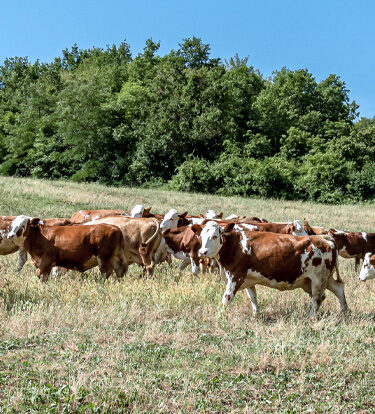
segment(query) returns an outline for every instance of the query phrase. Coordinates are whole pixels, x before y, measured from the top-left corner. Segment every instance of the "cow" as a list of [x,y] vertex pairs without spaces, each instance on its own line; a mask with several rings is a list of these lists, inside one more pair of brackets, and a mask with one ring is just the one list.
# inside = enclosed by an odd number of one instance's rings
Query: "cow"
[[162,241],[162,237],[158,220],[154,218],[137,218],[118,216],[106,217],[90,222],[84,224],[87,225],[92,225],[105,223],[117,226],[121,231],[123,235],[125,244],[124,247],[125,254],[128,265],[135,263],[143,267],[148,276],[152,276],[155,266],[161,259],[164,253],[164,249]]
[[[329,235],[317,236],[298,236],[279,234],[267,232],[253,232],[246,229],[236,230],[235,223],[228,223],[223,230],[217,222],[209,221],[203,226],[195,226],[192,230],[200,237],[201,247],[198,252],[200,256],[212,258],[216,256],[227,281],[226,289],[222,299],[223,309],[231,302],[237,291],[245,289],[251,300],[254,312],[258,312],[258,305],[255,287],[258,284],[282,290],[289,290],[301,288],[312,297],[312,304],[311,315],[315,315],[325,297],[325,290],[329,289],[338,297],[343,313],[348,310],[342,281],[337,270],[337,261],[338,255],[333,239]],[[336,268],[338,276],[337,281],[332,277]]]
[[[12,221],[17,217],[14,216],[2,216],[0,219],[0,255],[7,255],[18,251],[18,261],[17,265],[16,272],[21,272],[22,269],[27,260],[27,251],[21,247],[14,243],[13,239],[8,239],[7,236],[11,228]],[[65,225],[70,224],[69,220],[65,218],[55,218],[43,220],[47,226],[53,225]]]
[[199,264],[198,251],[200,247],[200,242],[193,229],[198,225],[189,225],[176,228],[167,228],[162,232],[167,248],[167,252],[180,260],[179,270],[180,276],[183,270],[191,263],[193,275],[197,275],[199,271]]
[[73,214],[70,219],[71,223],[80,224],[99,219],[100,218],[110,216],[118,216],[143,217],[143,216],[147,217],[154,216],[150,213],[151,207],[145,209],[143,205],[138,204],[134,206],[131,212],[120,210],[103,209],[101,210],[81,210]]
[[37,269],[36,274],[42,282],[47,282],[52,267],[58,266],[83,272],[98,265],[102,275],[108,278],[114,270],[118,278],[122,278],[127,268],[126,258],[124,252],[124,240],[121,232],[116,226],[106,225],[96,225],[86,226],[82,225],[68,226],[46,226],[42,220],[21,215],[16,217],[12,222],[7,238],[13,240],[15,244],[23,247],[30,254]]
[[355,258],[355,269],[357,272],[361,258],[363,260],[367,252],[375,253],[375,233],[357,232],[347,232],[339,230],[334,229],[330,229],[329,233],[334,239],[338,249],[339,255],[344,258]]
[[365,254],[362,266],[359,277],[359,280],[364,281],[368,280],[373,279],[375,278],[375,254],[369,252]]

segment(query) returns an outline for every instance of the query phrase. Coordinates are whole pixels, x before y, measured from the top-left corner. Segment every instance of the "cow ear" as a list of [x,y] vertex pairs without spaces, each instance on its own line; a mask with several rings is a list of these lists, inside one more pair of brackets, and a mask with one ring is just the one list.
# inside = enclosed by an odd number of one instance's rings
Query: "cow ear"
[[187,216],[188,212],[187,211],[183,213],[179,215],[177,215],[181,218],[185,218]]
[[166,228],[168,229],[163,230],[162,233],[163,236],[168,234],[170,232],[170,228]]
[[234,222],[230,222],[232,223],[228,223],[224,228],[223,233],[225,235],[229,235],[229,234],[233,229],[235,225],[235,223]]
[[223,212],[221,212],[217,215],[217,219],[218,218],[222,219],[223,215]]
[[144,210],[143,214],[149,214],[152,207],[148,207],[150,208],[144,208]]
[[39,218],[34,218],[30,221],[30,225],[33,226],[37,226],[39,223],[43,224]]
[[202,228],[200,225],[196,224],[195,224],[191,226],[191,230],[197,235],[199,236],[201,234]]

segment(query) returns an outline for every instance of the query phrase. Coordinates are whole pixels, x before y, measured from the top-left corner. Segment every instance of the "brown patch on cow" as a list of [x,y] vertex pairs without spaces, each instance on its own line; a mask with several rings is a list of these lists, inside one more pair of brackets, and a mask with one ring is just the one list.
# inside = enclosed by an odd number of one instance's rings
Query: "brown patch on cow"
[[322,261],[322,259],[320,258],[314,258],[312,261],[312,265],[316,267],[320,265]]
[[327,269],[331,269],[332,266],[330,265],[332,265],[331,260],[327,259],[325,259],[325,265]]

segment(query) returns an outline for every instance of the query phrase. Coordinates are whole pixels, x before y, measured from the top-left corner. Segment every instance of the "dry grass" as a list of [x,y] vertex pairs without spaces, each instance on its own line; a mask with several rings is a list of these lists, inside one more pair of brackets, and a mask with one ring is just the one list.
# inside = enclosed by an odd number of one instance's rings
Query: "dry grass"
[[[223,318],[217,319],[217,311],[224,288],[215,275],[202,275],[194,279],[188,272],[179,280],[176,267],[160,266],[152,280],[139,279],[140,269],[133,266],[123,283],[102,282],[96,269],[82,275],[75,272],[42,285],[36,278],[34,269],[29,262],[20,276],[15,274],[16,257],[12,255],[0,258],[0,410],[8,412],[188,412],[200,410],[208,412],[367,412],[375,411],[374,389],[375,381],[375,323],[374,284],[358,283],[352,261],[340,260],[341,272],[346,282],[347,299],[352,312],[346,318],[340,314],[338,301],[329,291],[317,320],[308,320],[310,300],[302,291],[282,292],[259,287],[261,315],[255,318],[243,292],[238,294]],[[151,190],[132,189],[10,178],[0,178],[2,214],[27,214],[44,217],[67,216],[82,208],[130,208],[137,203],[152,205],[155,212],[164,212],[172,207],[197,214],[211,207],[229,213],[258,215],[272,220],[307,219],[313,224],[353,230],[371,230],[374,217],[374,206],[327,206],[307,203],[227,198]]]

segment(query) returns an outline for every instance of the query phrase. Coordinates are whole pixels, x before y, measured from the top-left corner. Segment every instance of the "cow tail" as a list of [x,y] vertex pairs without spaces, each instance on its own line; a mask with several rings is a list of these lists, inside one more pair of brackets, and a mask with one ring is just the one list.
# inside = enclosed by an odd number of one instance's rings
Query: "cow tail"
[[146,242],[142,243],[142,245],[148,245],[151,241],[155,239],[155,236],[156,238],[158,234],[160,229],[160,225],[158,220],[154,220],[154,224],[155,222],[157,226],[157,228],[155,232]]
[[335,269],[337,277],[337,282],[342,283],[344,283],[342,279],[341,278],[339,271],[338,264],[338,258],[339,256],[337,251],[335,248],[336,258],[335,265]]

